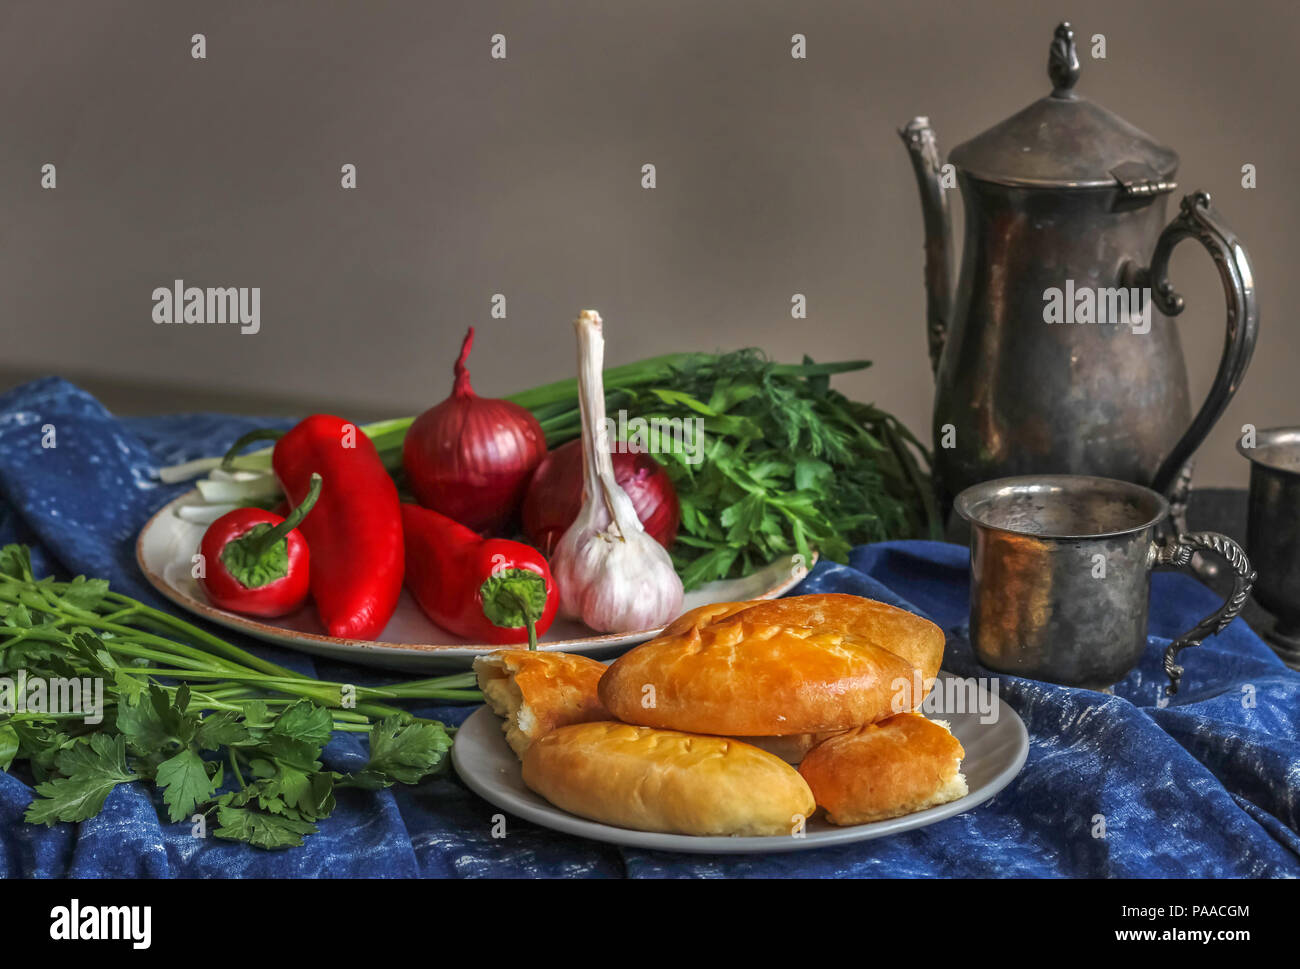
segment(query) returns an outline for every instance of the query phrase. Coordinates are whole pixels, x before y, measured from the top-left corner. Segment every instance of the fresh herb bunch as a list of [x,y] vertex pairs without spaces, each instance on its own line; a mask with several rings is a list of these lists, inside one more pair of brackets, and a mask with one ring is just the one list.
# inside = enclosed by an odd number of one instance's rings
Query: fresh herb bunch
[[[607,408],[648,421],[702,419],[705,436],[704,460],[691,464],[687,450],[670,450],[667,437],[660,440],[655,455],[669,468],[682,507],[682,530],[671,552],[687,589],[712,580],[749,574],[779,556],[797,552],[810,562],[812,549],[835,561],[845,561],[853,544],[924,535],[938,537],[938,523],[928,475],[929,453],[897,419],[873,406],[853,401],[829,387],[831,375],[867,368],[869,361],[778,365],[753,348],[720,355],[695,354],[652,360],[616,369],[606,385]],[[514,396],[538,417],[553,447],[581,434],[576,396],[562,383]]]
[[[24,816],[31,823],[76,822],[96,816],[116,785],[146,780],[159,789],[170,821],[180,823],[198,814],[215,818],[214,836],[270,849],[299,845],[334,808],[337,788],[378,789],[397,783],[413,784],[444,768],[452,740],[442,723],[417,718],[383,701],[399,699],[477,700],[472,673],[382,687],[361,687],[309,679],[257,657],[173,616],[110,590],[107,581],[80,577],[68,582],[34,578],[27,548],[13,544],[0,549],[0,676],[22,674],[27,683],[95,679],[103,683],[102,706],[88,719],[84,695],[80,712],[20,709],[16,703],[0,704],[0,771],[25,762],[36,782],[37,795]],[[358,772],[342,773],[325,769],[319,757],[335,730],[369,733],[369,762]]]

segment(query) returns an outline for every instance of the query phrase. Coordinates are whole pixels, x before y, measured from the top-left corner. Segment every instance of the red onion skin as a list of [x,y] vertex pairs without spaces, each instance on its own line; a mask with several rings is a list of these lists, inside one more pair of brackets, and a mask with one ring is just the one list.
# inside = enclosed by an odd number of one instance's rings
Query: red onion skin
[[536,418],[524,408],[506,400],[480,398],[472,389],[466,364],[474,333],[470,327],[455,368],[456,382],[450,397],[417,417],[408,431],[403,446],[403,463],[408,483],[419,504],[432,509],[480,533],[500,531],[516,511],[535,469],[546,455],[544,434]]
[[[523,502],[523,525],[525,534],[531,543],[546,555],[550,555],[562,535],[576,519],[582,507],[583,477],[583,457],[580,439],[576,439],[548,453],[534,473]],[[675,488],[666,470],[649,454],[613,452],[611,456],[617,482],[629,496],[647,533],[667,549],[674,542],[680,525],[680,507]]]

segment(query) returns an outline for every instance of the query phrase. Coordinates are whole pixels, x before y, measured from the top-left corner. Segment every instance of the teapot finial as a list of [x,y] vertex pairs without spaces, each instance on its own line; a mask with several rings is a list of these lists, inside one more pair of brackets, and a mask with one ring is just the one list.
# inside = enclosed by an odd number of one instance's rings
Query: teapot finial
[[1048,73],[1054,86],[1052,97],[1071,99],[1075,97],[1072,90],[1079,77],[1080,65],[1076,50],[1073,31],[1069,22],[1062,22],[1057,26],[1049,54]]

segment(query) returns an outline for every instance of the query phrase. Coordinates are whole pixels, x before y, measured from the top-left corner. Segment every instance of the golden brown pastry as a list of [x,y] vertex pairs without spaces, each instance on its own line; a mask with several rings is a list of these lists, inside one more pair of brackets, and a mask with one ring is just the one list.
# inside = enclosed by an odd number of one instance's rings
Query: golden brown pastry
[[787,763],[755,747],[724,738],[653,729],[614,722],[592,722],[558,728],[530,745],[523,757],[524,784],[561,809],[599,822],[637,830],[696,835],[777,836],[792,834],[815,809],[815,801],[804,779]]
[[697,607],[684,613],[666,627],[661,635],[665,637],[679,634],[695,626],[704,627],[718,623],[741,611],[757,605],[761,600],[735,602],[718,602]]
[[598,697],[597,685],[606,670],[605,665],[585,656],[560,652],[505,649],[475,658],[473,666],[485,700],[494,713],[504,718],[503,729],[511,748],[520,758],[533,741],[560,726],[611,718]]
[[664,630],[663,636],[676,635],[694,626],[705,627],[727,621],[741,614],[749,622],[805,626],[821,631],[849,634],[868,640],[902,657],[921,671],[927,692],[941,665],[945,644],[944,634],[937,625],[914,614],[875,600],[848,594],[827,593],[745,602],[716,603],[698,607],[682,615]]
[[746,611],[746,615],[754,622],[796,622],[819,630],[841,632],[868,640],[902,657],[921,672],[927,686],[938,675],[946,643],[943,631],[934,623],[910,612],[875,600],[853,595],[828,593],[759,602]]
[[825,808],[827,819],[836,825],[851,825],[897,817],[957,799],[969,793],[959,766],[965,750],[943,724],[909,712],[839,734],[818,744],[804,758],[798,769],[811,788],[819,807]]
[[674,635],[665,635],[631,650],[609,667],[599,686],[600,699],[616,719],[648,726],[726,736],[773,736],[841,730],[875,721],[902,710],[914,709],[924,697],[917,687],[921,675],[909,662],[875,642],[845,633],[751,619],[753,609],[740,611],[715,624],[691,624]]

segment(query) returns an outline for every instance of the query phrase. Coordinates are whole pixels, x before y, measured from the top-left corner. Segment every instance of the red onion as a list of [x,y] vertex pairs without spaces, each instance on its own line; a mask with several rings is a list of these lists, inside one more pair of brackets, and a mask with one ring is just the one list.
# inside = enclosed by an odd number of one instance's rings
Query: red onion
[[[576,439],[548,453],[536,470],[524,498],[523,509],[523,527],[528,540],[546,555],[550,555],[559,539],[576,519],[581,508],[584,476],[581,439]],[[674,542],[680,523],[680,508],[675,489],[665,468],[647,453],[611,453],[617,483],[629,496],[647,533],[667,549]]]
[[418,502],[478,532],[499,530],[515,512],[533,472],[546,454],[544,434],[536,418],[527,409],[506,400],[480,398],[473,391],[466,363],[472,346],[474,329],[470,326],[454,368],[455,382],[451,396],[414,419],[403,445],[403,464],[410,487]]

